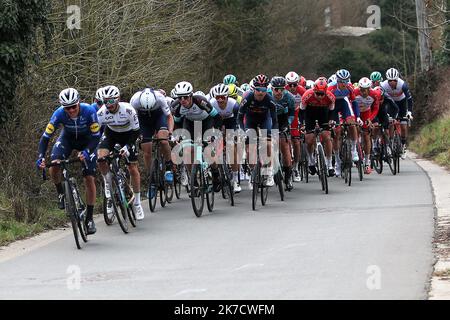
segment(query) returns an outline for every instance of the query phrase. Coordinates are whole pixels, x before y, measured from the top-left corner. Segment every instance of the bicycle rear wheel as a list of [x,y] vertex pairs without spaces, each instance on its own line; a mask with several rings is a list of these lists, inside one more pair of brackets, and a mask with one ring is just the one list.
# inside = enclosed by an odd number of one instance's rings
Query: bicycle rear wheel
[[231,181],[231,173],[229,170],[228,166],[226,164],[219,166],[219,168],[221,177],[222,189],[222,196],[224,199],[228,199],[229,202],[231,206],[234,206],[234,190]]
[[174,189],[176,198],[179,199],[181,198],[181,177],[180,166],[176,166],[176,170],[174,174]]
[[363,181],[364,175],[364,153],[362,149],[361,143],[358,142],[357,144],[357,148],[358,154],[359,159],[357,163],[358,168],[359,180],[362,181]]
[[376,153],[376,156],[374,152],[371,153],[371,165],[374,170],[379,174],[381,174],[383,171],[383,166],[384,148],[384,143],[381,143],[379,140],[378,145],[380,146],[377,155]]
[[87,233],[86,219],[85,212],[86,206],[85,206],[81,197],[80,194],[77,184],[73,183],[73,190],[75,193],[76,197],[74,197],[75,206],[76,210],[76,217],[78,229],[82,239],[84,243],[88,242]]
[[281,201],[284,201],[284,194],[283,177],[281,171],[281,167],[276,174],[274,178],[276,184],[278,188],[279,194],[280,192],[280,197]]
[[67,215],[70,219],[72,227],[74,237],[76,245],[78,249],[81,249],[82,247],[79,235],[77,219],[75,215],[77,214],[74,200],[72,192],[71,185],[66,180],[64,183],[64,196],[65,210]]
[[201,166],[198,164],[192,166],[191,179],[190,193],[191,201],[194,213],[197,217],[201,217],[203,211],[204,205],[205,196],[204,183],[203,174]]
[[133,192],[129,184],[127,183],[125,186],[125,190],[127,205],[126,204],[128,217],[130,222],[133,227],[137,227],[136,216],[133,202],[134,198]]

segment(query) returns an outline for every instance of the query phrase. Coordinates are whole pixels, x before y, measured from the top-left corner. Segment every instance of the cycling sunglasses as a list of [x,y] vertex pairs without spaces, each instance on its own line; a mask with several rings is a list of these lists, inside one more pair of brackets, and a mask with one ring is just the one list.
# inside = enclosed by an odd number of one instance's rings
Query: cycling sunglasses
[[78,104],[74,104],[76,105],[66,106],[65,105],[64,109],[69,111],[72,110],[76,109],[78,106]]
[[227,96],[216,96],[216,98],[215,96],[216,100],[221,100],[222,101],[227,99]]
[[260,92],[267,92],[267,87],[255,87],[255,91]]
[[281,92],[285,90],[283,87],[276,87],[278,88],[273,88],[273,90],[278,92],[281,91]]
[[118,100],[117,98],[114,98],[110,99],[105,99],[104,102],[106,105],[111,105],[115,104]]
[[187,96],[180,96],[178,97],[180,101],[181,100],[187,100],[192,96],[189,95],[185,95]]
[[298,83],[289,83],[288,86],[292,88],[297,87],[298,87]]

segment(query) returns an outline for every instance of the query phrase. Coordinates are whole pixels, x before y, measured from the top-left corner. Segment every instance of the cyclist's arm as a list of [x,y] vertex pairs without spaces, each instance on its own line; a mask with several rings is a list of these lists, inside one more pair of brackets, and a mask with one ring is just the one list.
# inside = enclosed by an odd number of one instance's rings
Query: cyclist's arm
[[270,115],[272,119],[272,129],[279,129],[278,124],[277,108],[277,104],[272,100],[271,99],[270,114]]
[[88,145],[87,150],[89,153],[93,153],[99,143],[101,135],[100,132],[100,127],[97,115],[98,114],[94,112],[91,116],[90,130],[90,134],[91,138]]
[[412,96],[410,92],[410,90],[406,82],[403,85],[402,89],[406,97],[408,105],[408,111],[412,112],[413,110],[413,100]]
[[47,150],[50,139],[60,124],[60,110],[58,109],[59,110],[55,111],[50,120],[39,142],[38,153],[39,151],[39,158],[43,158],[44,157]]

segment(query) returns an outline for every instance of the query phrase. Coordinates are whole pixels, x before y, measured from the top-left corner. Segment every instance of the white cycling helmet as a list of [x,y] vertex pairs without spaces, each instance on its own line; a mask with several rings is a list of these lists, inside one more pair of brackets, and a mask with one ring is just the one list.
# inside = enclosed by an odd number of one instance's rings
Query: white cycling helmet
[[366,77],[362,77],[364,78],[361,78],[358,84],[359,84],[359,88],[366,89],[371,88],[372,86],[372,81]]
[[288,84],[289,83],[298,83],[300,80],[300,76],[296,73],[292,71],[293,72],[289,72],[285,77],[285,78]]
[[241,85],[240,88],[242,90],[245,92],[251,89],[249,84],[247,83],[245,83]]
[[199,95],[205,97],[206,97],[206,94],[202,91],[198,91],[193,94],[195,95]]
[[221,96],[228,96],[229,94],[229,86],[224,84],[219,84],[214,87],[213,88],[212,93],[212,97]]
[[347,82],[351,82],[351,75],[349,71],[345,69],[342,69],[336,72],[337,81],[338,80]]
[[62,106],[68,106],[77,104],[80,100],[80,98],[79,94],[77,90],[73,88],[69,88],[62,90],[59,95],[59,101]]
[[119,98],[120,94],[120,93],[119,89],[116,86],[110,85],[103,88],[103,92],[102,95],[103,99],[107,99],[114,98],[114,99]]
[[176,99],[177,98],[176,93],[176,91],[174,87],[171,91],[170,96],[172,99]]
[[333,76],[332,74],[328,80],[328,84],[334,83],[337,82],[337,78],[336,74],[333,74]]
[[306,88],[304,89],[310,89],[314,88],[314,85],[316,83],[312,80],[307,80],[306,84]]
[[389,69],[386,73],[386,76],[387,80],[398,80],[399,78],[399,71],[397,69],[393,68]]
[[103,88],[104,87],[100,88],[96,91],[95,98],[98,101],[102,101],[103,99]]
[[193,94],[193,87],[191,83],[183,81],[175,85],[175,94],[177,97],[184,96],[189,96]]
[[151,89],[147,88],[142,91],[142,92],[139,99],[141,107],[146,110],[152,110],[154,107],[156,103],[156,99],[155,95],[152,91]]

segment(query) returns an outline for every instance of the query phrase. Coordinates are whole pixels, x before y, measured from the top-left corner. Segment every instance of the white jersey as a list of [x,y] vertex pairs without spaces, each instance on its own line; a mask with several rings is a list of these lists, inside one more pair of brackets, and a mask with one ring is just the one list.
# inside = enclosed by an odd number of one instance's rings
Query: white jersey
[[387,80],[381,83],[381,87],[384,89],[385,93],[386,94],[396,102],[401,101],[406,98],[406,96],[404,92],[403,87],[405,83],[402,79],[398,79],[397,85],[395,89],[392,89]]
[[375,100],[372,96],[368,95],[365,99],[362,95],[358,95],[357,97],[356,95],[355,101],[357,102],[361,113],[363,113],[371,110],[372,105],[374,104]]
[[[167,116],[171,114],[170,108],[164,95],[158,91],[153,91],[153,93],[155,97],[156,102],[152,109],[148,111],[152,112],[161,109],[166,116]],[[140,99],[142,92],[143,91],[137,91],[132,97],[130,101],[130,104],[135,108],[137,112],[143,111],[146,112],[147,110],[141,107]]]
[[139,130],[139,122],[138,117],[136,111],[131,104],[124,102],[119,102],[119,107],[117,113],[112,113],[108,111],[105,104],[97,113],[98,119],[101,126],[105,125],[112,131],[121,133],[122,132],[134,131]]
[[226,106],[225,109],[220,108],[219,104],[215,98],[212,98],[210,101],[211,104],[217,111],[222,118],[222,119],[226,119],[233,118],[234,116],[234,112],[236,108],[239,109],[239,105],[238,105],[236,100],[232,98],[228,98],[228,101]]

